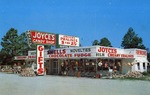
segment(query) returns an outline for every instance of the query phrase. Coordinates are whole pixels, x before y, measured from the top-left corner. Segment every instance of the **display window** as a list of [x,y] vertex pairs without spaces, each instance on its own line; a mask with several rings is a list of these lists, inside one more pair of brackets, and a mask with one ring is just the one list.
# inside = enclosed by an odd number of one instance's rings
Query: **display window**
[[64,59],[66,60],[61,60],[60,67],[60,74],[63,75],[72,76],[76,76],[78,72],[79,74],[80,72],[80,76],[85,77],[95,77],[96,74],[109,75],[109,73],[114,73],[112,72],[119,73],[121,72],[121,60],[107,59]]

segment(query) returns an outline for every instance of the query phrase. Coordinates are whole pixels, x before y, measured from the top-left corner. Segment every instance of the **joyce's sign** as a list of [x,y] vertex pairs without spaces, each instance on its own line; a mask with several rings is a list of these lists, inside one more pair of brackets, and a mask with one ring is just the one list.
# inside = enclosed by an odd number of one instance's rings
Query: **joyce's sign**
[[58,35],[58,44],[64,46],[79,46],[79,38],[77,37],[64,35]]
[[134,58],[134,55],[133,54],[129,54],[121,51],[123,50],[115,48],[110,47],[106,47],[100,46],[101,47],[97,48],[97,52],[99,53],[96,53],[97,58],[99,56],[100,57],[104,57],[117,58]]
[[44,46],[42,45],[37,45],[37,74],[40,75],[44,75]]
[[108,47],[99,47],[98,50],[98,52],[109,53],[117,53],[117,49]]
[[32,43],[38,44],[42,44],[55,45],[56,43],[56,35],[51,33],[39,32],[31,30],[30,31],[30,35]]

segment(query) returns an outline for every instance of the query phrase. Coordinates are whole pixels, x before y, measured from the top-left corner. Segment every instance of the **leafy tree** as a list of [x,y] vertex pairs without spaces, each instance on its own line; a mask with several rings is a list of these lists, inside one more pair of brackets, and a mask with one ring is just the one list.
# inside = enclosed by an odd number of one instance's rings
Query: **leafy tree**
[[125,35],[124,34],[123,40],[121,46],[125,48],[134,48],[145,49],[147,48],[143,45],[142,41],[143,43],[143,41],[141,37],[138,37],[137,33],[136,35],[132,27],[130,27]]
[[[19,45],[21,46],[20,50],[19,55],[27,55],[28,51],[31,50],[36,50],[36,44],[32,43],[30,47],[28,44],[28,39],[25,32],[21,34],[18,38]],[[49,49],[52,47],[49,45],[44,45],[45,49]]]
[[27,55],[28,54],[28,50],[35,50],[36,49],[36,45],[33,45],[32,43],[32,47],[29,47],[28,42],[28,40],[26,39],[28,39],[24,31],[17,39],[18,43],[17,45],[20,45],[20,47],[18,51],[19,51],[18,54],[19,55]]
[[108,39],[108,38],[105,37],[101,39],[99,45],[101,46],[105,46],[112,47],[111,43]]
[[18,43],[17,39],[18,37],[17,30],[13,28],[11,28],[2,39],[2,40],[1,44],[2,48],[1,52],[3,56],[2,55],[3,64],[4,62],[11,63],[13,61],[13,57],[16,56],[20,47],[20,45],[18,45],[17,41]]
[[94,46],[95,45],[99,45],[99,41],[98,40],[94,40],[92,44]]
[[0,52],[0,64],[2,65],[9,64],[11,59],[11,56],[7,54],[4,53],[2,49]]
[[112,47],[111,43],[108,39],[108,38],[105,37],[101,39],[100,42],[98,40],[94,40],[92,44],[94,47],[94,45],[98,45],[103,46]]
[[[29,47],[27,37],[25,33],[26,32],[22,33],[19,37],[17,33],[19,31],[15,30],[17,29],[11,28],[2,39],[1,45],[2,47],[2,49],[0,53],[0,59],[1,59],[0,63],[6,64],[4,63],[11,64],[14,60],[14,56],[16,56],[27,55],[29,50],[36,50],[36,44],[32,44],[31,47]],[[45,45],[45,49],[49,49],[52,47],[49,45]]]

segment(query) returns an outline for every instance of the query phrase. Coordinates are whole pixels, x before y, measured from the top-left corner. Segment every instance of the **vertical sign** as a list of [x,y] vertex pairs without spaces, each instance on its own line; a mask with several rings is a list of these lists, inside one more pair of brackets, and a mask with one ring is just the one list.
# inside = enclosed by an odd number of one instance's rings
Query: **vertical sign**
[[37,45],[37,74],[40,75],[44,75],[44,45]]

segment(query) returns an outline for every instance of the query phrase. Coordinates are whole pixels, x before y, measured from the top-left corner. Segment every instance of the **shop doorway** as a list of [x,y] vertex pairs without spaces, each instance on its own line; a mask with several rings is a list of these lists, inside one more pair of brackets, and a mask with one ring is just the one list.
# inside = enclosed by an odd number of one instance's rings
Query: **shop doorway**
[[55,60],[52,61],[51,68],[51,72],[52,70],[51,74],[58,75],[59,73],[59,67],[58,60],[53,59]]
[[122,74],[122,60],[120,59],[116,59],[115,61],[115,65],[117,68],[118,74]]

